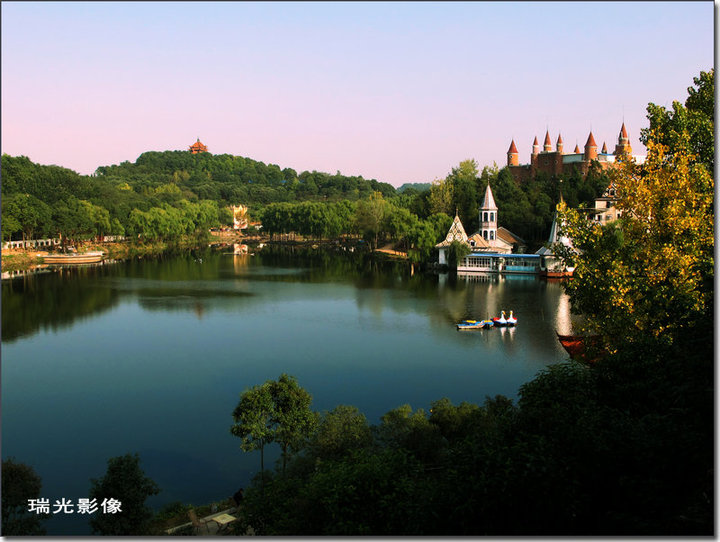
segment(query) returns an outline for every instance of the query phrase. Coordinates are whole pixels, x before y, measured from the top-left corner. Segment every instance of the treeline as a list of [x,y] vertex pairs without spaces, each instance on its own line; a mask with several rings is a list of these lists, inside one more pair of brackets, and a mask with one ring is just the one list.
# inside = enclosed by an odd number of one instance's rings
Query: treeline
[[[406,184],[399,190],[386,183],[357,176],[293,170],[238,156],[180,151],[151,152],[141,154],[136,161],[99,167],[93,176],[85,176],[63,167],[35,164],[26,157],[2,156],[2,240],[63,235],[67,239],[112,235],[167,240],[218,225],[229,225],[232,221],[229,205],[248,205],[250,217],[266,222],[272,232],[292,231],[313,237],[331,237],[344,233],[360,233],[374,244],[381,241],[393,241],[423,257],[447,232],[432,228],[448,223],[441,215],[453,216],[458,211],[468,232],[476,231],[478,224],[477,212],[487,183],[491,183],[499,208],[500,224],[524,238],[534,248],[546,240],[555,207],[561,194],[570,205],[589,204],[607,185],[607,178],[597,169],[585,178],[576,173],[565,179],[540,175],[529,183],[517,184],[506,169],[485,166],[481,175],[473,159],[463,162],[444,179],[435,181],[428,191],[427,186]],[[389,205],[377,204],[378,198]]]
[[174,184],[164,184],[138,191],[126,183],[114,183],[102,178],[80,175],[66,168],[35,164],[26,157],[13,157],[3,154],[2,159],[2,232],[3,240],[20,238],[25,239],[62,236],[65,242],[108,235],[124,235],[147,240],[171,240],[187,234],[204,231],[209,227],[232,221],[230,211],[214,201],[200,199],[192,192],[183,190]]

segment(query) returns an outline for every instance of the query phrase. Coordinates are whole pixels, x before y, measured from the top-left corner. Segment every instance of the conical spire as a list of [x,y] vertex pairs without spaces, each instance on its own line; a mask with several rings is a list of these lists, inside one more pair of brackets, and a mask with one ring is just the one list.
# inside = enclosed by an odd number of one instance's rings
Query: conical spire
[[511,142],[510,149],[509,147],[508,153],[518,154],[518,151],[513,139]]
[[606,144],[604,141],[601,152],[604,154],[606,154],[608,153]]
[[581,152],[579,147],[577,143],[576,144],[575,148],[573,152],[576,154],[580,154]]
[[486,210],[497,209],[492,192],[491,188],[489,183],[488,183],[485,194],[482,207],[481,208]]
[[624,123],[623,121],[621,129],[620,136],[621,137],[625,139],[628,139],[628,136],[626,128]]
[[546,134],[544,142],[543,149],[546,153],[547,152],[551,151],[551,140],[549,135],[549,131],[546,131]]
[[594,139],[592,132],[590,132],[588,139],[585,145],[586,147],[590,146],[597,147],[597,145]]

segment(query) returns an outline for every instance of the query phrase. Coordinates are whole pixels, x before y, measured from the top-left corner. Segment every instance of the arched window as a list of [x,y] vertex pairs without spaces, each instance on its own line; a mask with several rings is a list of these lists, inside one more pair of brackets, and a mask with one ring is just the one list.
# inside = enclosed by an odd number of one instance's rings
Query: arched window
[[483,230],[483,237],[486,241],[488,238],[488,232],[485,230]]
[[487,212],[483,212],[483,222],[487,222],[488,220],[488,214]]
[[490,222],[494,222],[495,220],[494,216],[495,214],[496,213],[492,212],[490,214]]
[[495,232],[491,230],[490,233],[490,240],[494,240],[495,238],[494,234]]

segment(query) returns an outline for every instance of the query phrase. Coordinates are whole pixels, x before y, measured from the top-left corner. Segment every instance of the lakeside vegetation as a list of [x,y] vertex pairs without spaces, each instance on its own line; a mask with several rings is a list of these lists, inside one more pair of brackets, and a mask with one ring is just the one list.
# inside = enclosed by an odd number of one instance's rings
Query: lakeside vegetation
[[[714,207],[714,104],[714,72],[698,76],[684,105],[676,101],[671,111],[649,104],[650,128],[643,134],[649,157],[642,167],[627,163],[612,174],[621,195],[622,217],[617,223],[601,226],[588,223],[586,215],[562,208],[567,230],[583,252],[563,255],[576,267],[577,278],[568,284],[574,310],[584,313],[589,331],[600,336],[596,364],[569,361],[548,368],[520,388],[517,404],[502,396],[489,398],[481,405],[438,399],[425,410],[403,405],[383,415],[379,425],[371,425],[357,408],[344,404],[322,414],[311,411],[308,392],[288,374],[241,392],[230,429],[252,453],[276,442],[283,447],[281,462],[273,469],[262,468],[246,492],[240,530],[250,524],[259,535],[361,535],[580,535],[711,536],[714,532]],[[148,534],[145,518],[121,534]],[[367,205],[387,205],[386,196],[372,195]],[[30,492],[38,485],[31,473],[25,472]],[[459,178],[474,168],[465,162],[456,173]]]

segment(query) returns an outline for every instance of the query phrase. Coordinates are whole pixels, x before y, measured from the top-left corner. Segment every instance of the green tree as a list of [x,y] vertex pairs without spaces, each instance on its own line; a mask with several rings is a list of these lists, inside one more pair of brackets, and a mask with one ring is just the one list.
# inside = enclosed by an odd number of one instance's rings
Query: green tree
[[309,408],[312,401],[312,395],[299,386],[295,377],[285,374],[281,374],[277,381],[268,382],[273,405],[271,421],[274,427],[274,440],[279,443],[282,449],[283,472],[284,474],[289,453],[299,451],[304,445],[317,424],[317,415]]
[[356,216],[356,221],[358,228],[371,243],[373,249],[377,249],[379,236],[384,230],[385,222],[390,210],[388,203],[380,192],[374,192],[368,200],[359,201],[357,205]]
[[691,161],[703,164],[712,176],[714,172],[714,68],[707,72],[701,71],[699,77],[694,78],[694,87],[688,87],[688,96],[684,105],[677,101],[673,102],[671,112],[660,106],[650,103],[647,109],[648,113],[649,127],[641,130],[641,140],[646,146],[650,140],[664,145],[668,157],[678,150],[691,157]]
[[372,432],[365,416],[355,406],[339,405],[330,411],[323,413],[316,431],[310,442],[310,448],[316,456],[325,459],[335,459],[343,456],[354,450],[366,448],[372,444]]
[[264,486],[264,448],[266,444],[273,442],[275,434],[273,424],[274,406],[271,386],[269,381],[261,385],[245,390],[241,395],[240,400],[233,412],[234,423],[230,430],[231,434],[242,439],[241,448],[245,452],[260,450],[261,467],[261,474]]
[[148,526],[153,514],[151,509],[144,504],[148,497],[159,493],[160,489],[156,483],[145,475],[140,466],[140,459],[138,454],[125,454],[127,455],[110,458],[105,476],[99,479],[92,479],[89,493],[89,497],[96,500],[99,505],[111,498],[121,502],[120,511],[116,513],[105,513],[96,515],[89,521],[93,534],[108,536],[136,536],[148,534]]
[[49,518],[49,514],[38,514],[28,511],[28,499],[39,499],[42,485],[41,479],[30,466],[16,462],[13,458],[2,460],[2,536],[37,536],[47,534],[39,521]]
[[610,351],[649,340],[662,342],[667,345],[700,319],[710,317],[713,292],[714,238],[713,179],[702,164],[692,164],[682,146],[668,157],[664,145],[648,140],[648,158],[641,168],[630,161],[612,174],[620,197],[617,205],[623,217],[617,222],[602,226],[596,225],[580,212],[560,206],[561,218],[566,221],[567,231],[579,253],[574,255],[575,267],[574,280],[567,286],[573,306],[587,316],[590,331],[604,335]]
[[43,233],[49,229],[52,215],[50,207],[45,203],[36,197],[30,194],[15,194],[7,203],[3,202],[3,206],[9,213],[20,225],[23,236],[23,242],[33,239],[34,234],[37,232]]

